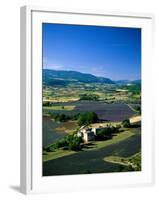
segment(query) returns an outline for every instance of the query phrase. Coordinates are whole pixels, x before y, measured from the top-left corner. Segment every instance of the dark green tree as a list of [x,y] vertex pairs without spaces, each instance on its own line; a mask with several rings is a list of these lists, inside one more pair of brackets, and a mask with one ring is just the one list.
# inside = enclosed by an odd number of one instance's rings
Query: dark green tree
[[86,125],[97,122],[98,120],[98,115],[96,113],[92,112],[85,112],[87,113],[83,113],[79,115],[78,119],[78,123],[81,127],[81,125]]
[[131,126],[130,121],[131,120],[127,119],[123,121],[122,122],[123,127],[128,128]]

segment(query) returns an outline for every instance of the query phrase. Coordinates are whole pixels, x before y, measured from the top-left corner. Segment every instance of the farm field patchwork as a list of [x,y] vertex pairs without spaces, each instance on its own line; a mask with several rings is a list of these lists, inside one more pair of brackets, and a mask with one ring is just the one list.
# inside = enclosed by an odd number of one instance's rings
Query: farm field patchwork
[[123,171],[128,169],[123,167],[123,163],[113,163],[111,159],[105,159],[110,156],[114,156],[123,157],[126,159],[135,154],[141,151],[141,135],[139,129],[132,130],[128,130],[124,132],[120,133],[111,140],[106,141],[94,142],[88,146],[88,150],[86,147],[83,151],[78,152],[70,151],[66,151],[62,150],[48,153],[49,154],[44,155],[44,160],[43,175],[47,176],[51,175],[78,174],[93,173],[112,172]]
[[[56,90],[57,97],[60,95],[59,102],[52,100],[51,93],[49,93],[50,99],[46,95],[43,108],[43,175],[46,176],[54,175],[94,173],[125,171],[130,171],[139,170],[142,166],[136,167],[136,160],[131,163],[129,159],[137,154],[141,151],[141,129],[140,125],[141,117],[137,109],[140,108],[139,99],[133,103],[128,104],[126,100],[132,99],[128,96],[128,92],[126,96],[125,90],[120,90],[114,89],[107,85],[102,87],[107,91],[106,94],[99,92],[93,92],[93,94],[100,96],[100,99],[88,100],[80,100],[80,95],[77,101],[72,101],[69,95],[67,98],[67,93],[61,93],[63,87],[60,87],[60,91]],[[68,135],[76,133],[81,127],[78,123],[78,115],[84,113],[90,113],[88,112],[96,113],[99,121],[88,125],[88,127],[93,128],[115,126],[121,126],[121,122],[129,118],[131,123],[139,123],[135,128],[121,128],[119,133],[113,135],[112,139],[100,141],[93,141],[83,145],[82,151],[75,151],[62,148],[48,151],[49,146],[63,139]],[[89,83],[87,93],[92,98],[90,89],[91,85]],[[73,94],[76,89],[75,85],[71,85]],[[55,119],[56,116],[65,117],[64,120],[59,119]],[[120,102],[118,98],[113,99],[117,91],[117,96],[120,96]],[[93,84],[94,89],[97,88]],[[51,91],[50,87],[47,91]],[[120,86],[114,86],[117,88]],[[140,161],[141,163],[141,156]]]

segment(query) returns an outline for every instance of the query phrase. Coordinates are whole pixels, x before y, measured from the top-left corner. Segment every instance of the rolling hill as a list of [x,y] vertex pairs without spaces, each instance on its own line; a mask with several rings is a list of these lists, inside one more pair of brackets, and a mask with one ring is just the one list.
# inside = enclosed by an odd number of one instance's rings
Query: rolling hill
[[112,84],[116,84],[111,79],[103,77],[98,77],[91,74],[81,73],[82,72],[73,71],[57,70],[43,69],[43,85],[51,86],[58,85],[64,86],[70,83],[76,82],[87,83],[101,83]]

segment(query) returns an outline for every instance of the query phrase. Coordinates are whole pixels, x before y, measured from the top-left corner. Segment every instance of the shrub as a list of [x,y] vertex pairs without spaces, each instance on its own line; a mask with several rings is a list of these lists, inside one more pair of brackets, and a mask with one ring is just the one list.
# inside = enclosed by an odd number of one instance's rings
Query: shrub
[[49,151],[54,151],[56,149],[63,148],[64,150],[68,149],[76,151],[81,150],[82,146],[81,147],[82,138],[75,135],[68,135],[66,136],[62,139],[59,140],[54,143],[49,147],[46,149]]
[[98,135],[96,136],[103,139],[107,139],[112,137],[112,133],[109,133],[108,129],[106,128],[107,129],[103,129],[99,131],[98,131],[96,135]]
[[43,106],[51,106],[53,104],[51,102],[47,101],[48,102],[43,102]]
[[66,118],[65,114],[61,114],[60,116],[59,114],[59,121],[61,121],[61,122],[66,120]]
[[51,112],[51,116],[56,120],[54,121],[64,122],[70,119],[70,117],[64,114],[52,113]]
[[79,120],[78,119],[81,114],[79,113],[76,114],[71,117],[71,119],[75,120]]
[[138,153],[132,156],[129,160],[134,166],[135,171],[140,171],[141,169],[141,153],[142,152]]
[[67,137],[68,145],[69,149],[71,150],[75,150],[76,151],[81,150],[81,138],[74,135],[70,135]]
[[110,127],[104,128],[96,132],[98,133],[96,134],[98,138],[99,137],[103,139],[111,139],[112,138],[112,134],[115,133],[119,132],[119,128],[121,127],[115,127],[114,126]]
[[133,167],[130,165],[119,165],[118,167],[118,171],[121,172],[135,171]]
[[80,100],[91,100],[95,101],[99,99],[99,95],[93,94],[84,94],[80,95]]
[[67,146],[67,144],[64,138],[62,139],[61,139],[57,141],[50,146],[48,148],[49,151],[54,151],[52,150],[58,149],[62,147]]
[[131,120],[127,119],[123,121],[122,124],[124,128],[129,128],[131,126],[130,121]]
[[141,114],[141,106],[136,106],[134,107],[136,111],[140,114]]
[[119,124],[117,125],[116,126],[116,127],[117,130],[118,132],[121,127],[121,125]]

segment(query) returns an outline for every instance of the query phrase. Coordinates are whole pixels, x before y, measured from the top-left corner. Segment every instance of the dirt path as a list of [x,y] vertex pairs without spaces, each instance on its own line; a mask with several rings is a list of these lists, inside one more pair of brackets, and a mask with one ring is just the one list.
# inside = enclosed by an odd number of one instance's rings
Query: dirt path
[[134,124],[133,123],[141,122],[141,116],[135,116],[130,118],[130,123]]

